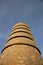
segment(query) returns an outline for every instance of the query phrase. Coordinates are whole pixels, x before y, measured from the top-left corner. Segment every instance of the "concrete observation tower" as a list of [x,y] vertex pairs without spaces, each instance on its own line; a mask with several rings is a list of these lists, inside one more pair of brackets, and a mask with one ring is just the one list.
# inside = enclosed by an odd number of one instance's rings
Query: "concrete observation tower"
[[42,62],[41,53],[37,46],[33,36],[32,35],[32,34],[28,25],[23,23],[16,23],[18,24],[14,25],[8,39],[4,48],[2,51],[1,60],[1,64],[4,65],[42,65]]

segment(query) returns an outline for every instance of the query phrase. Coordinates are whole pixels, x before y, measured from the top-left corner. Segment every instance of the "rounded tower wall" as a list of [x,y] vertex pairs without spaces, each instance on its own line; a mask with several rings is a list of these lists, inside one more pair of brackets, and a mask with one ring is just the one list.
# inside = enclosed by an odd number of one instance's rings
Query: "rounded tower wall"
[[[4,65],[41,65],[42,59],[41,60],[41,55],[39,54],[41,54],[39,49],[38,49],[36,44],[34,40],[34,37],[33,37],[29,27],[27,24],[21,23],[17,23],[19,24],[14,25],[9,37],[6,43],[7,43],[2,51],[2,62]],[[3,63],[3,62],[4,62],[5,63]]]

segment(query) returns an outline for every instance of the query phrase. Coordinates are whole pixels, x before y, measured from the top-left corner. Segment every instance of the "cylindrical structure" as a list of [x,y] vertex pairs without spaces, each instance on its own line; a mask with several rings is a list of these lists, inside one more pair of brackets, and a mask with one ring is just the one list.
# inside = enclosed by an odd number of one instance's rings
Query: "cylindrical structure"
[[11,32],[9,37],[7,43],[2,51],[2,61],[3,65],[41,65],[42,61],[41,54],[40,56],[41,53],[39,49],[38,49],[33,37],[29,27],[27,24],[21,23],[17,23],[19,24],[14,25]]

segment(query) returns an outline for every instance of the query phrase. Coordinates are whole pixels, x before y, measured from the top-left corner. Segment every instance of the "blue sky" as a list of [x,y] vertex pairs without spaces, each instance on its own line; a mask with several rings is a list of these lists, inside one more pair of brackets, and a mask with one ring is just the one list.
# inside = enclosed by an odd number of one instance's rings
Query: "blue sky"
[[42,58],[43,56],[43,0],[0,0],[0,55],[1,53],[1,52],[5,45],[8,38],[13,25],[21,21],[29,25],[33,34],[34,37],[37,45],[41,52]]

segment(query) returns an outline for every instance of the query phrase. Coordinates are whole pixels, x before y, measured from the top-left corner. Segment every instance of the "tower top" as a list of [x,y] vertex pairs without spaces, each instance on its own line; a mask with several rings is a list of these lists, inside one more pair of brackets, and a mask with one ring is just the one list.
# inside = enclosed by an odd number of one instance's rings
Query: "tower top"
[[16,24],[12,27],[20,26],[24,26],[29,27],[26,23],[20,22]]

